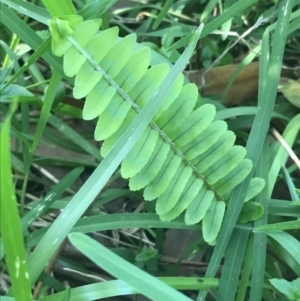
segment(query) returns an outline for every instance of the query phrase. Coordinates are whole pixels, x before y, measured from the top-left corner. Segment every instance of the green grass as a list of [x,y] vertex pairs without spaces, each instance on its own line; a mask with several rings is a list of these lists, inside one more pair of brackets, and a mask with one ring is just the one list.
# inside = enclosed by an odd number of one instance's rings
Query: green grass
[[[54,1],[40,1],[0,0],[1,31],[10,33],[3,36],[1,59],[1,118],[0,172],[1,188],[1,271],[5,285],[1,288],[1,301],[56,300],[98,300],[116,296],[123,300],[135,300],[136,294],[142,294],[153,300],[190,300],[243,301],[295,300],[284,289],[293,285],[291,281],[300,278],[300,240],[299,171],[283,147],[270,135],[272,127],[276,128],[298,157],[300,156],[300,110],[279,94],[277,90],[282,65],[298,67],[300,54],[292,50],[300,47],[299,25],[300,1],[223,1],[207,0],[197,4],[192,0],[179,5],[179,1],[150,1],[146,5],[134,0],[124,8],[115,7],[116,1]],[[228,121],[229,127],[237,134],[237,143],[246,145],[248,158],[252,160],[254,167],[251,175],[232,191],[220,232],[215,246],[208,246],[202,238],[200,225],[187,226],[182,216],[170,222],[162,222],[154,211],[153,203],[145,202],[141,192],[130,191],[125,181],[120,178],[119,165],[151,120],[181,71],[186,67],[190,70],[212,66],[217,59],[220,65],[235,63],[238,56],[240,65],[235,75],[258,56],[260,62],[258,95],[248,103],[241,103],[234,107],[221,106],[222,96],[218,101],[216,119]],[[120,38],[136,31],[138,42],[134,48],[139,50],[144,42],[151,43],[151,66],[166,62],[173,68],[165,80],[104,160],[100,155],[100,144],[93,140],[94,122],[82,122],[82,100],[75,100],[72,96],[73,80],[63,74],[63,60],[52,54],[47,22],[50,17],[76,12],[86,19],[103,18],[102,30],[116,25],[120,27]],[[237,222],[250,181],[254,175],[265,179],[266,185],[261,193],[252,201],[264,206],[264,215],[257,220],[242,224]],[[198,238],[187,246],[181,246],[184,240],[181,235],[171,247],[179,251],[175,258],[165,259],[163,252],[170,229],[187,233],[196,233]],[[180,273],[180,268],[198,253],[201,269],[192,270],[192,277]],[[266,23],[261,24],[244,37],[252,52],[239,40],[228,33],[233,32],[241,35],[258,22],[260,16],[268,16]],[[64,254],[63,248],[68,240],[72,249],[81,252],[80,260]],[[56,262],[69,269],[63,271],[54,266]],[[205,101],[214,102],[213,98],[205,95]],[[162,44],[162,39],[170,39],[168,44]],[[290,282],[270,281],[277,278]],[[99,241],[99,233],[106,236]],[[234,83],[232,78],[226,90]],[[87,257],[94,263],[88,265]],[[299,79],[299,72],[293,75]],[[199,98],[198,105],[204,101]]]

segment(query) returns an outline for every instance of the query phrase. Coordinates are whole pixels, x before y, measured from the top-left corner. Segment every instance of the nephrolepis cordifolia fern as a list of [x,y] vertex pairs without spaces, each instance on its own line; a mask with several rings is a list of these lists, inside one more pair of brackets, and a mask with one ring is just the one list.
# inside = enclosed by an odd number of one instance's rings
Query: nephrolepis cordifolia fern
[[[184,216],[186,224],[194,224],[202,221],[203,236],[208,243],[213,244],[218,234],[231,190],[245,178],[252,169],[252,161],[245,159],[246,153],[245,147],[234,145],[235,137],[234,132],[227,130],[226,121],[214,121],[215,107],[209,103],[194,109],[198,95],[198,88],[193,84],[184,84],[184,77],[180,76],[149,125],[122,163],[120,172],[124,178],[129,179],[130,190],[144,189],[144,197],[146,201],[156,200],[156,211],[162,220],[166,221],[174,219],[185,211]],[[73,93],[75,98],[86,98],[82,117],[87,120],[98,118],[95,133],[95,140],[104,140],[100,154],[105,157],[134,118],[151,97],[169,72],[169,65],[162,64],[149,68],[151,55],[149,48],[145,47],[135,53],[136,34],[131,34],[122,39],[118,39],[118,28],[114,27],[99,33],[100,19],[84,21],[77,14],[49,20],[50,30],[52,34],[52,50],[55,55],[63,56],[64,72],[69,77],[75,76],[75,85]],[[263,179],[253,178],[245,200],[248,200],[260,192],[264,184]]]

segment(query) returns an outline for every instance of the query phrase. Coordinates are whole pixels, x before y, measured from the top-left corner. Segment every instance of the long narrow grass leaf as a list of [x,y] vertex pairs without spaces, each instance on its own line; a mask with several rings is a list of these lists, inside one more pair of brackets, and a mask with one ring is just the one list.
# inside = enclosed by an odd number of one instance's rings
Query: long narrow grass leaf
[[[282,165],[285,165],[289,157],[289,156],[285,149],[281,146],[280,147],[274,159],[269,172],[269,188],[268,192],[269,198],[271,195],[273,190],[279,173]],[[292,147],[300,131],[300,114],[298,114],[292,118],[286,127],[282,135],[282,136],[287,144],[291,147]]]
[[47,24],[47,21],[50,17],[49,13],[44,9],[38,6],[26,1],[20,0],[1,0],[1,2],[5,4],[14,9],[20,13],[25,15],[43,24]]
[[[250,297],[250,301],[261,300],[262,298],[265,270],[267,250],[267,238],[266,234],[260,233],[253,233],[253,264],[251,282]],[[267,200],[268,194],[268,177],[269,165],[265,162],[269,162],[269,153],[268,140],[266,140],[261,155],[256,172],[256,175],[264,179],[265,179],[266,184],[261,193],[256,197],[256,201],[260,204],[264,206],[264,212],[262,217],[254,222],[254,226],[258,227],[262,225],[266,225],[268,222],[268,204]]]
[[35,132],[34,139],[31,151],[33,153],[37,146],[41,138],[49,116],[55,97],[57,90],[62,78],[60,74],[56,71],[54,70],[51,77],[50,82],[45,94],[43,102],[43,106],[40,115],[36,130]]
[[[277,232],[285,230],[300,229],[300,221],[299,219],[297,220],[289,221],[285,222],[269,224],[265,225],[258,226],[258,227],[254,229],[254,232],[259,233],[274,232],[272,231]],[[299,217],[300,219],[300,214]]]
[[28,301],[32,300],[31,290],[31,286],[29,278],[27,260],[23,239],[21,226],[14,187],[10,156],[10,126],[12,111],[5,118],[4,122],[1,125],[1,130],[0,139],[1,143],[0,156],[1,165],[0,176],[0,190],[1,212],[1,234],[4,247],[6,254],[6,260],[12,285],[12,291],[17,301]]
[[[30,46],[33,50],[37,50],[43,42],[42,38],[39,37],[34,30],[30,27],[14,13],[14,12],[1,2],[0,3],[0,16],[1,22],[18,36],[22,40]],[[63,70],[61,60],[60,60],[48,51],[42,56],[47,63],[55,69],[61,74],[64,75]],[[20,1],[23,2],[25,1]],[[50,46],[49,49],[50,51]]]
[[218,290],[217,301],[231,301],[235,300],[236,293],[242,264],[244,258],[244,254],[247,244],[250,232],[246,230],[240,229],[235,229],[231,239],[225,256],[225,260],[220,281],[219,289]]
[[[120,280],[112,280],[103,282],[86,285],[74,288],[71,289],[71,296],[70,301],[76,301],[80,300],[91,301],[105,299],[110,297],[132,295],[136,294],[140,294],[140,292],[124,281]],[[157,277],[158,280],[178,290],[195,290],[211,288],[218,288],[218,279],[211,279],[195,277]],[[42,298],[41,301],[55,301],[60,299],[64,292],[60,292],[53,295]],[[13,301],[16,299],[12,298],[11,299],[2,301]]]
[[289,234],[281,231],[282,232],[267,232],[267,234],[275,240],[292,256],[296,262],[300,265],[300,258],[299,253],[300,247],[300,243],[296,238]]
[[128,262],[86,235],[81,233],[73,233],[69,235],[70,242],[80,251],[92,261],[101,268],[105,270],[112,275],[126,282],[146,296],[155,301],[163,301],[167,300],[180,301],[191,301],[191,299],[180,293],[156,278],[150,275],[132,264]]
[[[257,114],[248,140],[247,147],[248,157],[252,160],[254,167],[256,167],[265,139],[267,132],[277,93],[277,87],[279,80],[281,66],[287,34],[289,19],[294,2],[289,0],[280,2],[277,26],[272,40],[272,44],[275,45],[271,52],[270,63],[268,70],[267,84],[263,94],[264,100],[260,102],[260,109]],[[239,214],[242,208],[242,204],[241,200],[243,199],[250,182],[250,175],[237,187],[233,191],[231,197],[220,232],[209,266],[206,273],[206,277],[214,277],[224,254]],[[201,291],[198,296],[197,301],[204,301],[206,297],[207,291]],[[281,13],[283,10],[284,14]]]

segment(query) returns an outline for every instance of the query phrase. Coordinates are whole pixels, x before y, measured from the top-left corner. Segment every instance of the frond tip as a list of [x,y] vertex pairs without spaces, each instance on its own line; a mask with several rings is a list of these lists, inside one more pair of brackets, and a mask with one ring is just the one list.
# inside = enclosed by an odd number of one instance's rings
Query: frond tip
[[[245,159],[246,151],[244,147],[234,146],[235,134],[228,130],[225,121],[214,121],[216,110],[212,104],[206,104],[195,109],[198,93],[197,87],[192,84],[185,84],[181,74],[176,81],[152,120],[139,139],[123,161],[120,171],[123,177],[129,179],[130,190],[144,189],[144,200],[157,200],[156,210],[162,220],[168,221],[174,219],[185,211],[185,223],[192,224],[203,222],[203,238],[212,245],[215,241],[222,223],[227,201],[233,188],[245,179],[252,169],[252,161]],[[118,39],[118,28],[114,27],[98,33],[101,19],[83,21],[81,17],[76,15],[50,20],[49,25],[52,36],[52,48],[54,55],[63,56],[65,75],[75,76],[74,98],[86,98],[82,117],[87,120],[97,119],[95,134],[95,140],[104,140],[100,154],[105,157],[128,126],[157,90],[169,72],[169,67],[166,63],[150,67],[150,49],[145,47],[135,52],[136,35],[132,34],[122,39]],[[247,198],[251,198],[260,192],[264,184],[261,178],[252,182]]]

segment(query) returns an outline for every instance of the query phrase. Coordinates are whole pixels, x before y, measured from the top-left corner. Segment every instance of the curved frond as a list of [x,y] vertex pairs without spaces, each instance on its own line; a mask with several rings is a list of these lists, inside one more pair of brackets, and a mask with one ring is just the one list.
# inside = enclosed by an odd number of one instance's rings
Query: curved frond
[[[234,146],[235,138],[234,132],[228,131],[226,121],[214,121],[216,110],[214,105],[206,104],[195,109],[199,89],[193,84],[185,84],[183,75],[178,77],[171,90],[165,98],[163,103],[137,142],[122,162],[121,173],[123,177],[129,179],[130,190],[144,189],[144,200],[157,200],[156,209],[162,220],[168,221],[177,217],[185,211],[185,222],[190,225],[202,221],[204,239],[211,244],[216,240],[223,218],[227,201],[232,189],[242,181],[251,171],[252,161],[245,159],[246,151],[243,146]],[[135,52],[136,34],[131,34],[122,39],[117,39],[119,30],[115,27],[98,33],[98,29],[101,23],[100,19],[84,21],[80,16],[67,16],[60,19],[56,18],[48,22],[53,36],[52,47],[54,54],[63,57],[65,75],[75,76],[74,98],[86,98],[82,117],[87,120],[96,119],[95,139],[103,142],[100,155],[106,156],[135,117],[147,103],[164,80],[170,69],[167,64],[160,64],[150,68],[151,53],[147,46]],[[246,198],[252,198],[262,189],[263,179],[253,180]]]

